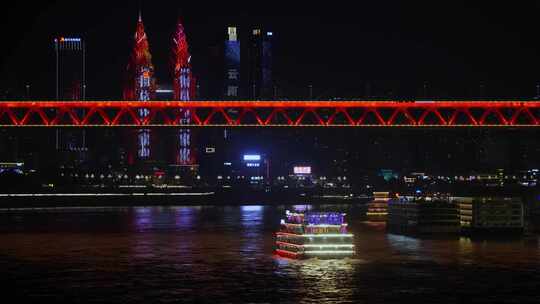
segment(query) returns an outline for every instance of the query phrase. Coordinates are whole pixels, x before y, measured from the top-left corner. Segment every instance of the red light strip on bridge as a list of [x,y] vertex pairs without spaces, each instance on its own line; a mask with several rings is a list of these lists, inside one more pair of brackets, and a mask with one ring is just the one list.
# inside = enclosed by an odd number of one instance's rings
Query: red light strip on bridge
[[[178,126],[189,127],[531,127],[540,125],[540,101],[456,101],[419,102],[375,101],[206,101],[172,102],[156,101],[148,102],[126,101],[76,101],[66,102],[44,101],[15,101],[11,102],[0,102],[0,127],[174,127]],[[181,123],[182,113],[188,110],[192,113],[192,122],[186,125]],[[141,119],[137,113],[141,109],[148,109],[150,114]]]

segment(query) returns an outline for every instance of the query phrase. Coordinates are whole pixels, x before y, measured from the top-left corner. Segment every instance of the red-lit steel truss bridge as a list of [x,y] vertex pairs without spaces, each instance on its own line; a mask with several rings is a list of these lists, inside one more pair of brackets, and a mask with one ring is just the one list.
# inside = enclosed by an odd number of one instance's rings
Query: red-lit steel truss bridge
[[[10,101],[0,103],[0,127],[194,127],[446,127],[540,127],[540,102],[536,101],[202,101],[170,102],[152,101],[148,102],[130,101],[75,101],[67,102],[45,101]],[[182,123],[183,114],[189,110],[192,118],[189,124]],[[142,119],[138,114],[140,109],[147,109],[150,113]]]

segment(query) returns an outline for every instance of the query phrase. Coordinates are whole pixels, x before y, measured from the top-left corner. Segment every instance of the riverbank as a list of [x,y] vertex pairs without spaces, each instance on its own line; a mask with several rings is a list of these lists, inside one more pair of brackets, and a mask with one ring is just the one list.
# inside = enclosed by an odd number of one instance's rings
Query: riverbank
[[148,206],[165,206],[184,205],[188,206],[201,205],[254,205],[309,204],[361,204],[367,202],[368,197],[352,197],[348,195],[323,195],[298,191],[269,192],[262,190],[241,190],[191,189],[187,191],[159,191],[115,192],[111,191],[97,192],[76,192],[22,193],[0,194],[0,208],[5,209],[28,208],[65,207],[98,207],[102,206],[125,207]]

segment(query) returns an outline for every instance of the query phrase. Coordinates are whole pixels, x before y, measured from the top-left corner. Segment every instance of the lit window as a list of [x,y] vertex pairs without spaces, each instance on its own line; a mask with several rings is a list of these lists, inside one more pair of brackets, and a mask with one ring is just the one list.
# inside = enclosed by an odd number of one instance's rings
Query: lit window
[[237,41],[237,28],[235,27],[229,27],[228,29],[229,41]]

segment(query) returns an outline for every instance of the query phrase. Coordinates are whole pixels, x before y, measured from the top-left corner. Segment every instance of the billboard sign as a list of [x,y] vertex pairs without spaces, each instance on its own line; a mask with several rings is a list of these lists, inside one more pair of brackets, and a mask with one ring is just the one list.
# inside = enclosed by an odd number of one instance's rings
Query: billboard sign
[[261,156],[259,155],[244,155],[243,159],[245,160],[243,161],[261,161]]
[[307,175],[312,173],[312,168],[308,166],[303,166],[305,167],[294,167],[294,174],[301,175]]

